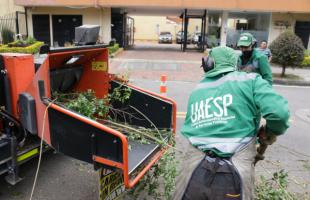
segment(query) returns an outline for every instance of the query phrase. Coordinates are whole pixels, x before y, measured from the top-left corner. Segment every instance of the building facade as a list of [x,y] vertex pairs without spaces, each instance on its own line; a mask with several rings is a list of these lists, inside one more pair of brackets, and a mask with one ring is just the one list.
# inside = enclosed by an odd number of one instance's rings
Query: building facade
[[13,13],[17,11],[24,11],[24,10],[23,6],[19,6],[15,5],[15,4],[14,0],[1,0],[0,3],[0,16],[5,16],[5,15]]
[[[126,41],[127,28],[125,16],[139,16],[134,25],[137,38],[145,39],[150,38],[154,38],[160,27],[165,27],[166,21],[162,23],[161,20],[169,16],[181,16],[185,9],[191,12],[198,12],[205,9],[208,11],[207,18],[206,32],[208,37],[217,40],[218,44],[232,46],[236,46],[236,41],[241,32],[252,32],[259,41],[266,40],[270,42],[274,40],[279,34],[288,29],[293,30],[302,40],[306,48],[310,48],[309,42],[310,30],[310,0],[261,0],[257,1],[239,0],[172,0],[168,1],[164,0],[133,0],[129,1],[117,0],[49,0],[45,1],[37,0],[15,0],[16,5],[23,6],[28,10],[27,15],[27,19],[29,22],[29,34],[36,36],[44,36],[46,41],[53,45],[63,45],[67,40],[72,42],[72,27],[82,24],[99,24],[101,27],[100,40],[104,42],[109,42],[111,38],[118,37]],[[161,16],[161,19],[152,18],[155,20],[151,28],[150,23],[146,23],[140,16]],[[192,25],[189,22],[189,31],[200,30],[200,24]],[[169,25],[171,32],[176,32],[181,29],[179,25]],[[44,24],[44,30],[36,30],[36,27]],[[64,30],[67,26],[68,30]]]
[[108,43],[111,39],[111,8],[79,7],[45,7],[33,7],[27,8],[27,19],[29,26],[29,34],[42,41],[53,46],[63,46],[72,44],[74,39],[74,28],[83,24],[100,25],[99,41]]
[[[18,32],[21,33],[26,34],[27,30],[26,29],[26,22],[25,18],[24,7],[22,6],[16,6],[14,0],[1,0],[0,3],[0,31],[1,33],[3,29],[8,29],[14,32],[14,33]],[[0,42],[2,41],[1,34],[0,35]]]
[[[208,11],[206,32],[209,39],[215,38],[223,45],[235,47],[239,36],[241,32],[250,32],[257,38],[258,42],[265,40],[269,42],[273,41],[279,34],[288,29],[294,31],[303,41],[305,47],[309,49],[310,47],[310,13],[290,13],[268,12],[249,12],[227,11]],[[162,31],[170,31],[175,38],[176,33],[182,29],[182,23],[170,23],[166,16],[132,16],[135,20],[135,38],[139,40],[151,40],[156,41],[158,38],[158,33]],[[200,32],[201,25],[199,20],[189,22],[189,32],[192,36],[196,32]]]

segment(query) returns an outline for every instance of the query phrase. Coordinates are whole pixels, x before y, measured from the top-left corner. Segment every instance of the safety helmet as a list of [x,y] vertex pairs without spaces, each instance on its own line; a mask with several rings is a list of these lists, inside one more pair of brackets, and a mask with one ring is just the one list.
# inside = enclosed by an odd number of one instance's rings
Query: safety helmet
[[240,36],[240,37],[237,44],[238,47],[244,46],[245,47],[253,46],[255,45],[257,41],[254,36],[250,33],[242,33]]

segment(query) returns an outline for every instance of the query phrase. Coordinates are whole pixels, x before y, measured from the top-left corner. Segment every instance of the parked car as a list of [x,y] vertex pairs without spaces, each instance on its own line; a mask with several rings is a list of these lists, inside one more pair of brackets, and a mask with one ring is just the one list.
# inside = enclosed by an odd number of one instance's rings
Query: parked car
[[172,34],[169,32],[161,32],[159,36],[159,38],[158,42],[161,43],[170,43],[171,45],[172,41]]
[[[176,39],[176,43],[179,44],[183,43],[184,39],[184,32],[183,31],[179,31],[177,34]],[[188,33],[187,36],[187,44],[190,44],[192,39],[192,37],[190,33]]]

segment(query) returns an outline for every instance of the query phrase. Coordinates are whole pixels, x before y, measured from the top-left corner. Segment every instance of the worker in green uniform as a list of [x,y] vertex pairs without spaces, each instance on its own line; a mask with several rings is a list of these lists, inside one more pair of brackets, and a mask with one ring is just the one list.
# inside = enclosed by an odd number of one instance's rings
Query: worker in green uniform
[[[188,142],[185,156],[182,161],[182,165],[179,178],[178,177],[174,199],[180,199],[187,200],[191,199],[200,200],[242,199],[247,200],[253,199],[254,185],[254,161],[256,154],[256,141],[258,131],[260,130],[260,136],[273,141],[275,137],[284,133],[288,127],[289,112],[287,101],[275,92],[270,84],[259,75],[255,73],[249,73],[237,71],[236,68],[238,58],[233,49],[226,47],[217,47],[212,49],[207,58],[204,58],[202,66],[205,72],[205,77],[196,87],[189,97],[186,117],[181,132]],[[260,115],[266,120],[266,124],[264,128],[259,128]]]
[[238,63],[238,68],[240,71],[253,72],[260,74],[262,78],[269,82],[270,85],[272,85],[272,73],[271,68],[269,64],[268,59],[263,53],[254,48],[256,43],[256,40],[251,33],[242,33],[238,41],[237,45],[240,49],[242,53],[239,58]]

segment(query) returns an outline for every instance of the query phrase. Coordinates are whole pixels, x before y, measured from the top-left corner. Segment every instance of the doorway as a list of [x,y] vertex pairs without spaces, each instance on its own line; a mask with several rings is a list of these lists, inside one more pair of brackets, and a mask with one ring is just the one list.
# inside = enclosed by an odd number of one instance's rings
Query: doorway
[[52,46],[63,46],[70,45],[74,43],[75,33],[75,27],[81,26],[82,24],[82,15],[53,15],[52,17],[53,31],[53,35],[54,45]]
[[115,39],[118,44],[125,49],[130,49],[134,44],[134,19],[121,11],[120,9],[112,9],[112,13],[111,24],[112,24],[111,31],[111,35],[113,39]]
[[310,22],[300,21],[296,21],[295,30],[296,35],[300,37],[302,41],[305,48],[307,49],[308,47],[310,32]]
[[32,15],[33,27],[33,31],[34,39],[35,37],[38,41],[42,41],[46,44],[51,45],[50,42],[50,24],[49,15]]

